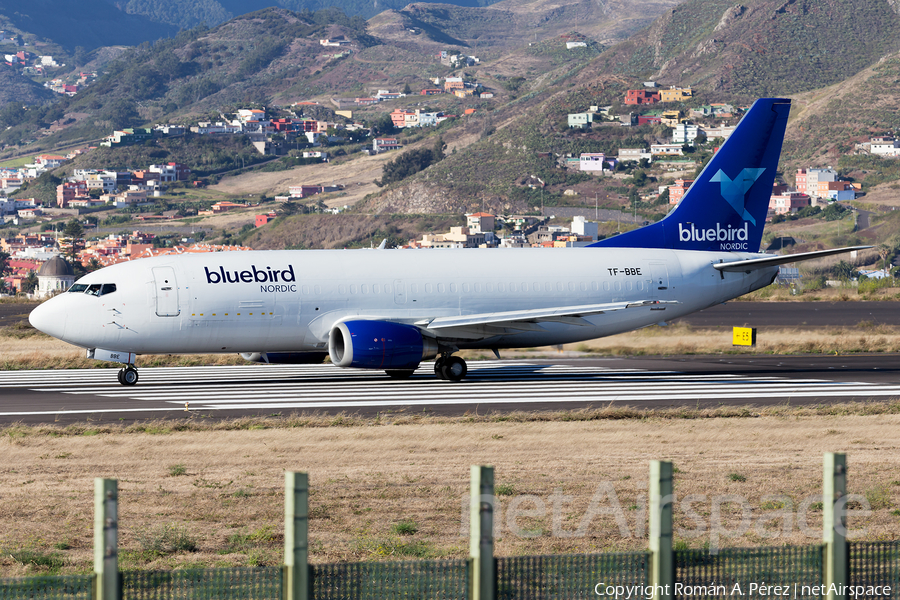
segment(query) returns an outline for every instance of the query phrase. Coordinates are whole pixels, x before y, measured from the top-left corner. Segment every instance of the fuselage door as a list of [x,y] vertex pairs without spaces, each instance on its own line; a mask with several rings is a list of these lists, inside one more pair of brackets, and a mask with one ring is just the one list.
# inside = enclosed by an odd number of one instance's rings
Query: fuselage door
[[156,315],[162,317],[171,317],[178,316],[180,312],[178,298],[178,288],[173,267],[153,267],[153,272],[156,295]]
[[650,262],[650,269],[652,278],[650,291],[653,298],[665,298],[669,296],[669,280],[667,264],[663,262]]

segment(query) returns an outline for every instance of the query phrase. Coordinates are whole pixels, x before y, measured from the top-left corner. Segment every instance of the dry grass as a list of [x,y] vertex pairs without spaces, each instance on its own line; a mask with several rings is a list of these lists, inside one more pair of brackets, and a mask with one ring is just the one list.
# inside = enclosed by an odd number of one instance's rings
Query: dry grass
[[615,336],[565,346],[563,349],[602,355],[677,355],[733,353],[778,354],[812,354],[885,353],[900,352],[900,330],[894,327],[862,321],[855,327],[836,327],[821,329],[780,329],[758,328],[757,345],[753,348],[737,348],[732,346],[732,331],[729,326],[718,329],[694,329],[687,325],[672,325],[665,327],[651,327]]
[[[120,561],[124,568],[278,564],[282,548],[283,471],[293,470],[310,472],[311,559],[315,562],[463,556],[468,552],[462,517],[470,464],[494,464],[501,505],[497,555],[642,549],[647,545],[642,529],[649,459],[670,459],[676,464],[676,496],[706,495],[691,505],[702,521],[710,516],[714,496],[729,494],[745,497],[752,508],[752,528],[735,538],[722,537],[725,547],[817,543],[822,511],[815,505],[807,511],[809,531],[804,534],[794,525],[778,537],[785,519],[765,520],[764,516],[781,515],[821,489],[822,452],[848,451],[850,491],[870,499],[871,515],[851,517],[851,527],[870,540],[895,539],[900,523],[900,455],[896,432],[900,422],[900,403],[820,407],[646,411],[611,409],[552,415],[536,414],[449,418],[406,417],[366,419],[351,417],[303,416],[274,420],[152,422],[128,427],[82,425],[63,428],[14,426],[0,429],[0,451],[5,459],[0,471],[0,576],[14,576],[48,569],[23,563],[22,549],[67,573],[91,569],[93,477],[117,477],[120,491]],[[510,520],[508,510],[515,502],[523,510],[562,501],[558,528],[575,531],[594,497],[602,510],[619,504],[628,531],[622,535],[613,516],[597,514],[580,537],[554,536],[550,514]],[[727,504],[722,511],[727,529],[736,530],[738,508]],[[676,508],[676,524],[681,530],[695,527],[681,505]],[[697,547],[709,539],[682,532],[675,537]]]
[[[737,353],[774,354],[811,353],[815,354],[884,353],[900,352],[900,328],[861,321],[857,326],[820,329],[759,329],[756,348],[736,348],[732,346],[732,332],[730,328],[696,329],[684,324],[661,327],[654,326],[618,335],[564,346],[562,350],[570,355],[605,356],[682,355]],[[0,329],[0,370],[83,368],[119,368],[115,363],[100,363],[86,359],[84,350],[25,328],[9,327]],[[236,354],[218,355],[145,355],[138,358],[138,367],[166,366],[229,365],[247,364]],[[559,351],[555,348],[538,348],[525,351],[507,350],[502,352],[503,358],[552,356]],[[493,360],[493,354],[478,351],[462,352],[466,359]]]

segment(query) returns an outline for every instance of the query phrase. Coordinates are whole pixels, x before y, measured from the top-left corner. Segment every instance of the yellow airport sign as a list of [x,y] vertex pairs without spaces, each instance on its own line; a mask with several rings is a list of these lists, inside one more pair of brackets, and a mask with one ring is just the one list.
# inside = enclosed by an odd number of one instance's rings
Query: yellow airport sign
[[733,327],[733,346],[755,346],[756,342],[756,328],[742,327]]

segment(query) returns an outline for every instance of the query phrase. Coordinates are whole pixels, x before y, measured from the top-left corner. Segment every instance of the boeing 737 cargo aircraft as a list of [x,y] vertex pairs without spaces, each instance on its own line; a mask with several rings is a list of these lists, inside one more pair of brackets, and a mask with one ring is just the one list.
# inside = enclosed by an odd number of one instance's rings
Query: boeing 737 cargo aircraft
[[423,360],[434,358],[436,376],[456,382],[466,376],[466,363],[454,353],[461,349],[504,349],[568,343],[606,336],[660,323],[715,305],[773,283],[779,265],[853,250],[845,248],[782,257],[758,253],[790,106],[787,99],[760,99],[752,106],[730,138],[713,157],[677,207],[660,222],[580,248],[544,250],[512,249],[257,251],[163,256],[114,265],[83,276],[68,291],[45,302],[31,313],[30,321],[37,329],[82,348],[94,359],[123,363],[118,380],[127,386],[137,383],[136,355],[155,353],[240,353],[248,360],[295,363],[311,353],[328,354],[336,366],[383,370],[393,377],[409,377]]

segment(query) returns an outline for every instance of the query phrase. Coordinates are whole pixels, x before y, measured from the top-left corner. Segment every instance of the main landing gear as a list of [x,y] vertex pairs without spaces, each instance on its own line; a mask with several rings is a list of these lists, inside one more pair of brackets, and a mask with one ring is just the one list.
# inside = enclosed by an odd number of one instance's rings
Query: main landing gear
[[435,363],[434,369],[436,377],[440,379],[458,382],[466,376],[467,372],[467,366],[465,361],[460,357],[449,355],[443,355],[438,357]]
[[128,386],[133,386],[138,382],[139,378],[137,369],[132,365],[127,365],[127,366],[119,370],[117,377],[120,384]]

